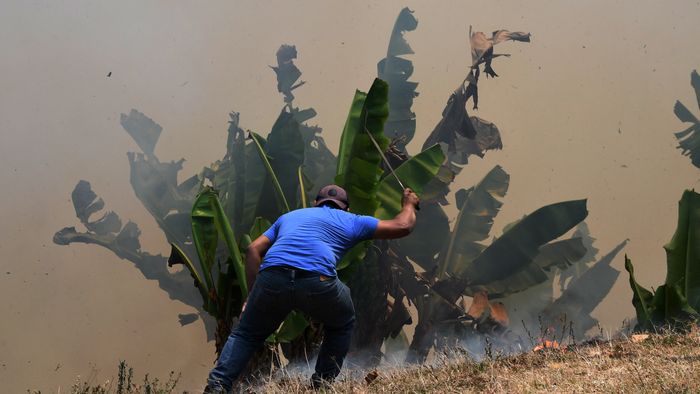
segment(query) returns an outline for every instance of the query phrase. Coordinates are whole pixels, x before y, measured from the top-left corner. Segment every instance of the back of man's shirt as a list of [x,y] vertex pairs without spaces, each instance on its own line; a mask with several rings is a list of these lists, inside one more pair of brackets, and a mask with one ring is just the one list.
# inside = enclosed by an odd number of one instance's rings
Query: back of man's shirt
[[351,247],[363,240],[371,239],[377,227],[379,220],[370,216],[362,216],[326,206],[315,208],[300,209],[288,213],[280,217],[264,234],[272,241],[272,245],[265,255],[260,270],[274,266],[289,266],[329,276],[336,276],[335,268],[337,263]]

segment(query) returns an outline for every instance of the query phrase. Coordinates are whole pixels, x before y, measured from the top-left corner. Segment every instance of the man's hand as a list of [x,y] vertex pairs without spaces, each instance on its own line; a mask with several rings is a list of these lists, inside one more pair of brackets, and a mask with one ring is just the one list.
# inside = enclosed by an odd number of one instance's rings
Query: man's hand
[[419,205],[420,201],[419,197],[410,188],[406,188],[403,192],[402,201],[402,206],[404,206],[411,205],[417,209]]
[[416,194],[409,188],[406,188],[403,193],[402,202],[402,210],[392,220],[380,220],[374,234],[373,238],[384,239],[391,239],[403,237],[409,234],[415,226],[416,214],[420,200]]

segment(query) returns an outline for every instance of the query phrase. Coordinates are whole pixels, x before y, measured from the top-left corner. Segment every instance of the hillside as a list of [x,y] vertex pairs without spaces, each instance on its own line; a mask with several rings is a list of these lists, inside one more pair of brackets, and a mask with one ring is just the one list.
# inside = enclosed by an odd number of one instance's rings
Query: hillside
[[[478,363],[465,357],[444,358],[431,366],[386,368],[341,379],[323,393],[543,393],[642,392],[686,393],[700,392],[700,328],[685,334],[670,333],[630,336],[607,341],[595,341],[559,349],[547,349],[505,357],[495,355]],[[273,378],[259,385],[243,388],[242,393],[277,393],[282,394],[311,393],[307,378],[293,375],[285,378]],[[169,378],[144,385],[140,383],[124,393],[158,393],[183,392],[177,388],[175,374]],[[118,379],[99,385],[75,383],[71,393],[118,393]]]

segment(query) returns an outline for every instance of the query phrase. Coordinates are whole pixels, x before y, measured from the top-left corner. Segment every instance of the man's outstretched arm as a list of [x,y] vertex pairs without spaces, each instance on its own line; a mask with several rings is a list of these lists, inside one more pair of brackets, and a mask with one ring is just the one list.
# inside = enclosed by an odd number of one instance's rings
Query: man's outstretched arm
[[416,207],[420,201],[417,195],[409,188],[404,190],[402,200],[402,209],[392,220],[380,220],[375,231],[373,238],[384,239],[389,239],[400,238],[408,235],[414,228],[416,220]]
[[250,244],[246,250],[245,259],[245,265],[246,277],[249,293],[253,287],[260,265],[265,254],[272,244],[271,240],[266,235],[261,235]]

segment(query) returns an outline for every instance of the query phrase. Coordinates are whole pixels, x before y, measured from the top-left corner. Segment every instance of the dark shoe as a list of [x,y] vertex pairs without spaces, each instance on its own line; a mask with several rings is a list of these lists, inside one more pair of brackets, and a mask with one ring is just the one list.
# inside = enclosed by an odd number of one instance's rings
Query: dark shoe
[[221,386],[219,385],[214,386],[210,386],[208,383],[204,389],[203,394],[226,394],[229,392]]
[[333,382],[333,378],[323,377],[315,373],[311,376],[311,388],[316,391],[330,389]]

